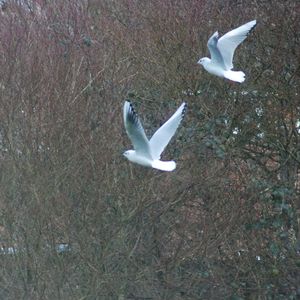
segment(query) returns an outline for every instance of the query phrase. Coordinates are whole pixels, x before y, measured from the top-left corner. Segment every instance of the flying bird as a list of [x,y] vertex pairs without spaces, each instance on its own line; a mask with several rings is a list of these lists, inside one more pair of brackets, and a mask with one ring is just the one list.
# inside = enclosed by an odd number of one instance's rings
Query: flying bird
[[206,57],[200,59],[197,63],[202,65],[209,73],[234,81],[242,83],[245,79],[245,73],[241,71],[232,71],[233,67],[233,57],[235,49],[245,40],[249,33],[256,25],[256,20],[253,20],[227,33],[220,38],[217,30],[208,41],[207,45],[209,49],[211,55],[211,59]]
[[148,140],[142,125],[130,101],[125,100],[123,111],[123,117],[126,131],[133,145],[134,150],[127,150],[122,154],[130,161],[139,164],[143,166],[150,167],[164,171],[173,171],[176,167],[175,161],[161,161],[160,158],[161,154],[175,133],[180,123],[184,116],[186,109],[186,103],[182,103],[181,105],[168,121],[166,122],[155,132],[150,140]]

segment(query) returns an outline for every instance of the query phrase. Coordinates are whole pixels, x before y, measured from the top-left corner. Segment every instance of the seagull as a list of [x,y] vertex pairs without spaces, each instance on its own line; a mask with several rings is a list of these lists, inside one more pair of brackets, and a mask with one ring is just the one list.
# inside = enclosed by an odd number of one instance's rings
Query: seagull
[[242,83],[245,79],[245,73],[241,71],[232,71],[233,67],[233,63],[232,62],[235,49],[245,40],[249,33],[256,25],[256,20],[253,20],[227,33],[219,39],[218,30],[213,34],[208,41],[207,45],[209,49],[211,55],[211,59],[206,57],[200,59],[197,63],[202,65],[210,73],[234,81]]
[[175,133],[180,123],[184,116],[186,109],[186,103],[182,103],[181,105],[168,121],[166,122],[155,132],[150,140],[148,140],[141,123],[130,101],[126,100],[123,109],[123,117],[126,131],[134,147],[134,150],[127,150],[122,154],[130,161],[139,164],[143,166],[150,167],[164,171],[173,171],[176,167],[175,161],[161,161],[160,158],[161,154]]

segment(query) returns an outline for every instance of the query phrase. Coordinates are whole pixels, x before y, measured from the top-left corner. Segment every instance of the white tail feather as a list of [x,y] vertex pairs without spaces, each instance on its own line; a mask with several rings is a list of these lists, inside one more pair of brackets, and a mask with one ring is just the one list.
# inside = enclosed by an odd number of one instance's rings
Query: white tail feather
[[173,161],[166,161],[154,160],[152,163],[152,167],[156,169],[158,169],[164,171],[173,171],[176,167],[176,163]]
[[240,71],[230,71],[232,70],[224,72],[224,77],[230,80],[241,83],[244,82],[245,78],[245,76],[244,72]]

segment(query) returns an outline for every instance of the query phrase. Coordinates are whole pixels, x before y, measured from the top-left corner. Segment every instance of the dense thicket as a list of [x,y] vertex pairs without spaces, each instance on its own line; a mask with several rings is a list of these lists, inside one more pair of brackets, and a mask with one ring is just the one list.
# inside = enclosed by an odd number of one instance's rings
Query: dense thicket
[[[299,293],[299,235],[300,153],[299,48],[299,5],[296,0],[275,1],[135,0],[37,1],[3,1],[0,17],[0,238],[0,299],[295,299]],[[186,118],[164,155],[177,161],[176,172],[165,173],[131,164],[120,154],[131,146],[122,124],[122,105],[125,98],[131,98],[142,117],[145,129],[156,128],[173,113],[174,109],[184,100],[189,104]],[[208,54],[206,43],[210,35],[217,30],[222,34],[252,19],[257,19],[257,27],[235,53],[235,68],[246,73],[245,84],[235,84],[208,74],[196,63],[199,58]],[[68,245],[64,252],[59,250],[62,244]]]

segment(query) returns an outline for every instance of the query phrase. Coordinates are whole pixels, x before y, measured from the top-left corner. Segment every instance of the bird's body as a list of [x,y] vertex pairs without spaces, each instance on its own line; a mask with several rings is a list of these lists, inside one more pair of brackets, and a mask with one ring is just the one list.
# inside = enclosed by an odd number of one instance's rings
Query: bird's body
[[256,25],[256,20],[253,20],[227,33],[223,36],[220,39],[217,31],[212,35],[208,41],[207,45],[209,49],[211,55],[211,59],[206,57],[200,59],[197,63],[203,65],[204,69],[210,73],[220,77],[223,77],[233,81],[242,83],[245,79],[245,73],[241,71],[233,71],[233,58],[234,52],[238,45],[243,42],[249,33]]
[[148,158],[148,157],[144,155],[139,155],[139,153],[134,150],[127,150],[124,154],[127,158],[130,161],[141,165],[147,167],[152,167],[153,158]]
[[173,171],[176,167],[176,163],[173,161],[169,161],[153,160],[146,157],[142,155],[140,155],[134,150],[126,150],[127,154],[126,155],[124,154],[127,158],[128,160],[132,162],[146,167],[150,167],[164,171]]
[[146,136],[141,123],[130,102],[125,100],[123,111],[124,122],[126,131],[134,146],[134,150],[128,150],[124,152],[124,156],[130,161],[146,167],[150,167],[164,171],[173,171],[176,167],[176,163],[173,161],[161,161],[160,156],[162,152],[167,145],[174,134],[184,115],[186,108],[186,104],[184,103],[180,106],[170,119],[156,131],[149,141]]
[[211,59],[207,58],[206,59],[206,60],[202,62],[202,64],[206,71],[208,71],[210,73],[220,77],[223,77],[224,71],[224,70],[218,67],[219,66],[211,62]]

